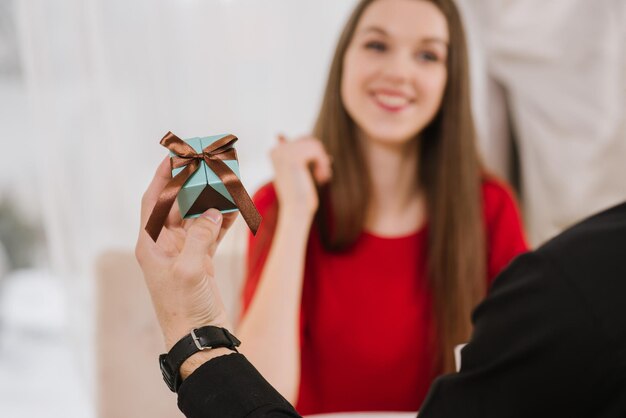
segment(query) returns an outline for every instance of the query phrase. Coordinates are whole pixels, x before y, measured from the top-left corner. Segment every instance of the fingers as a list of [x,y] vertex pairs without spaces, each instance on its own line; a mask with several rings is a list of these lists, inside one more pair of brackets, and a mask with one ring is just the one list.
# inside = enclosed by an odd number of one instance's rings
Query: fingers
[[151,213],[158,200],[160,194],[170,180],[171,178],[171,172],[169,160],[169,157],[165,157],[162,161],[157,169],[153,178],[142,198],[141,205],[141,227],[144,228]]
[[310,137],[306,137],[299,140],[303,142],[304,152],[304,157],[307,158],[307,164],[317,184],[324,184],[331,180],[332,174],[332,167],[331,158],[326,151],[322,143],[315,138]]
[[176,200],[173,205],[167,218],[165,222],[165,227],[174,228],[179,227],[183,225],[183,221],[182,216],[179,209],[178,200]]
[[320,159],[313,162],[310,166],[312,173],[317,184],[321,185],[327,183],[331,180],[332,176],[332,159],[326,153],[324,158]]
[[179,265],[187,272],[191,275],[204,275],[206,256],[210,253],[210,249],[216,245],[219,234],[222,224],[222,215],[217,209],[210,209],[193,221],[187,232],[184,244],[178,260]]
[[[222,214],[222,218],[221,227],[219,231],[218,236],[213,245],[209,246],[208,255],[213,256],[219,244],[232,225],[233,225],[237,218],[240,211],[231,212]],[[183,221],[183,230],[188,231],[193,225],[196,219],[189,219]]]
[[278,144],[271,150],[271,157],[275,167],[287,164],[293,164],[308,167],[312,174],[314,179],[317,184],[323,184],[329,181],[332,176],[332,159],[325,150],[323,145],[317,138],[309,136],[300,137],[297,140],[288,142],[281,133],[278,137]]
[[223,214],[223,219],[220,233],[224,232],[224,233],[230,228],[237,218],[237,217],[239,213],[240,212],[236,211],[235,212],[231,212]]
[[222,214],[222,218],[223,218],[220,230],[216,241],[209,249],[209,254],[212,258],[216,251],[218,246],[230,228],[237,218],[239,211],[235,212],[231,212]]
[[231,212],[223,214],[223,219],[220,231],[218,236],[217,243],[219,244],[224,236],[236,220],[239,212],[238,211],[236,212]]
[[[215,242],[209,249],[209,255],[213,256],[219,244],[232,225],[236,220],[240,212],[236,211],[222,214],[222,221],[220,230],[217,238]],[[184,228],[187,232],[193,224],[194,220],[186,220],[184,224]]]

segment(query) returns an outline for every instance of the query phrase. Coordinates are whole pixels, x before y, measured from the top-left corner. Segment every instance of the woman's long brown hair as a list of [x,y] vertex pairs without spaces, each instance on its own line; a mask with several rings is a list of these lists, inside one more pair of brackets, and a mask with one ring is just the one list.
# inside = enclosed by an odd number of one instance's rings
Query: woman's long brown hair
[[[481,183],[482,170],[475,144],[476,140],[470,104],[469,74],[465,38],[459,13],[451,0],[420,0],[433,2],[446,17],[449,30],[449,46],[447,62],[448,78],[440,109],[432,121],[419,135],[419,183],[425,194],[429,228],[428,257],[429,281],[433,297],[433,307],[436,324],[436,371],[449,372],[454,370],[453,346],[467,341],[471,332],[470,312],[486,293],[486,244],[483,227]],[[376,0],[362,0],[355,8],[340,37],[331,66],[322,104],[313,134],[322,141],[326,149],[338,164],[334,164],[332,182],[321,191],[316,223],[325,248],[331,251],[341,251],[354,243],[363,230],[370,189],[369,177],[362,174],[377,175],[369,170],[357,139],[355,124],[346,111],[340,96],[344,57],[360,18],[367,7]],[[276,209],[265,215],[265,237],[272,236],[276,221]],[[252,265],[257,257],[251,253]]]

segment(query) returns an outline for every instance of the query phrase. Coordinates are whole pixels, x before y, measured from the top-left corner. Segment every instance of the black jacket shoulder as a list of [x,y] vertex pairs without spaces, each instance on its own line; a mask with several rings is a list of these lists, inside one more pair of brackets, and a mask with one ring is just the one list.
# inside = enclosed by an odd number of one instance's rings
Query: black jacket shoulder
[[461,372],[440,377],[433,384],[419,416],[425,418],[553,417],[557,416],[582,417],[623,418],[626,414],[626,302],[626,204],[622,204],[578,224],[535,251],[520,256],[496,279],[488,296],[473,313],[474,332],[468,345],[462,349]]

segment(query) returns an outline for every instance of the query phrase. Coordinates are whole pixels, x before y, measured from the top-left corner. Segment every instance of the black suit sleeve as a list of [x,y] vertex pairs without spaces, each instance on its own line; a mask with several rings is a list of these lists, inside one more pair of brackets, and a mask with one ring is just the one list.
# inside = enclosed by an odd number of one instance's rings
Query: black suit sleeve
[[470,343],[462,350],[461,372],[441,377],[435,381],[419,414],[419,418],[450,418],[469,417],[473,418],[532,417],[584,417],[595,416],[586,400],[594,397],[610,359],[603,359],[603,353],[610,352],[584,297],[555,264],[537,253],[530,253],[517,258],[508,269],[496,279],[490,295],[473,313],[474,331]]
[[183,382],[179,391],[178,406],[187,418],[241,418],[245,417],[254,418],[269,417],[274,418],[291,418],[300,416],[290,404],[279,394],[241,354],[231,354],[215,358],[202,365]]

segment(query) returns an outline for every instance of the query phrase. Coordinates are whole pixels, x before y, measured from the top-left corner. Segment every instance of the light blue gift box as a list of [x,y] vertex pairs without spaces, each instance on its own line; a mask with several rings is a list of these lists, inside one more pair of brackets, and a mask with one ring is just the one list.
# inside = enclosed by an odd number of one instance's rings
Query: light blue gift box
[[[195,173],[190,176],[179,192],[177,198],[180,211],[183,218],[194,218],[199,216],[209,208],[214,208],[218,209],[223,213],[233,212],[238,210],[232,197],[218,176],[208,167],[206,163],[202,160],[198,169]],[[206,137],[198,137],[182,140],[189,145],[198,153],[202,153],[203,149],[214,142],[226,136],[225,134]],[[222,160],[236,175],[240,179],[238,160]],[[172,170],[172,176],[176,175],[185,168],[181,167]],[[176,155],[170,152],[171,157]]]

